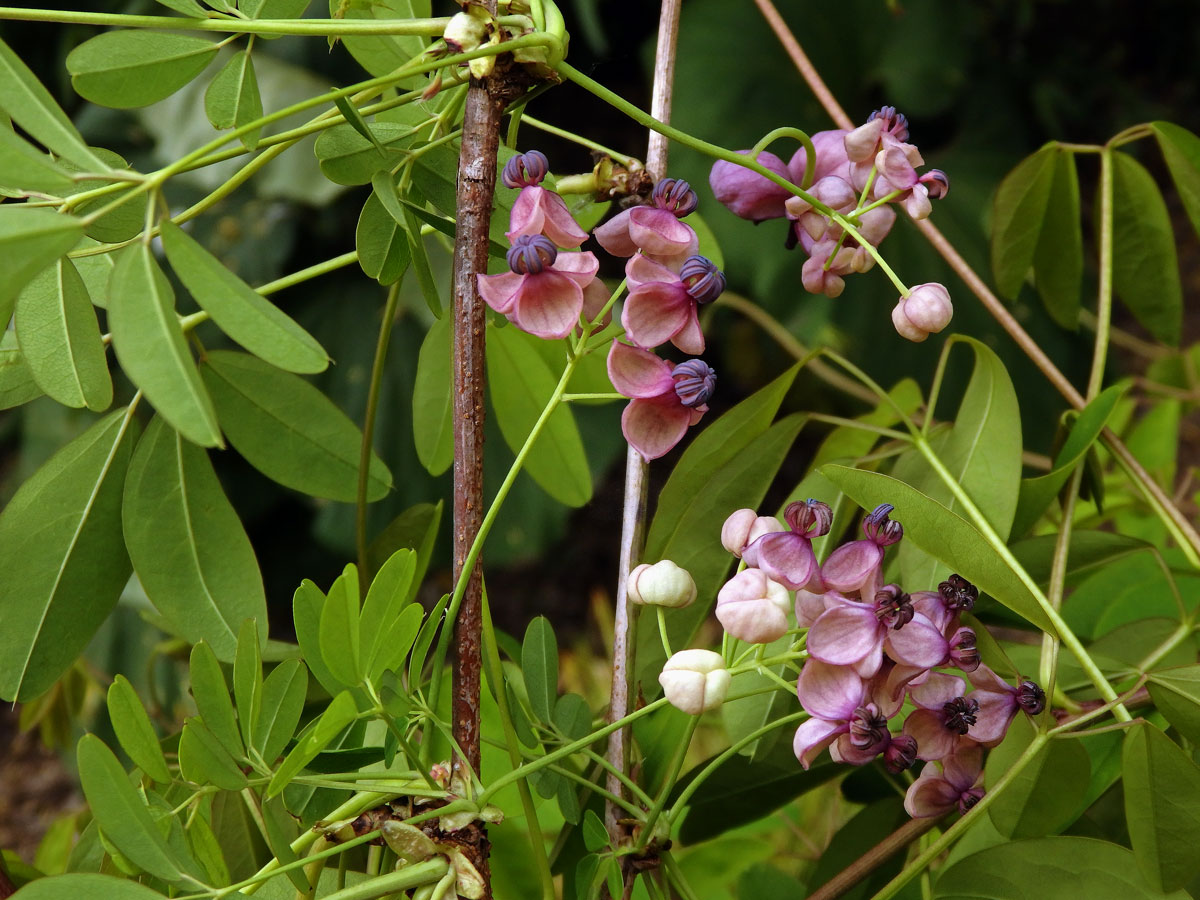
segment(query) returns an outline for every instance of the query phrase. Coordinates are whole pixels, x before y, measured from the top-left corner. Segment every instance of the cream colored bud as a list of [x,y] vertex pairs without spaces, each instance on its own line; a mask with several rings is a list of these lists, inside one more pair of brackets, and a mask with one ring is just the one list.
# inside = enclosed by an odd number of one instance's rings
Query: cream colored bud
[[652,565],[644,564],[637,566],[630,574],[627,588],[629,599],[635,604],[660,606],[670,608],[680,608],[690,605],[696,598],[697,590],[692,576],[685,570],[670,560],[663,560]]
[[718,708],[724,700],[732,679],[720,654],[704,649],[692,649],[677,652],[668,660],[659,676],[660,683],[669,702],[683,712],[693,715]]

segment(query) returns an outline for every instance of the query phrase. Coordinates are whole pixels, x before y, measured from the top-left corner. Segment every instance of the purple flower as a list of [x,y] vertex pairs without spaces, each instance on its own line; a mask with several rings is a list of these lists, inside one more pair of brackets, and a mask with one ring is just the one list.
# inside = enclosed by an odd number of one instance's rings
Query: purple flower
[[593,232],[595,236],[605,250],[616,256],[629,257],[639,252],[675,271],[688,257],[697,254],[698,239],[693,229],[678,220],[694,210],[698,202],[695,193],[685,181],[667,178],[656,184],[651,196],[652,206],[639,206],[624,210]]
[[594,283],[599,264],[591,252],[560,253],[547,237],[540,235],[518,237],[506,255],[511,272],[492,275],[477,275],[477,283],[481,297],[497,312],[502,314],[524,331],[545,338],[561,338],[566,336],[578,322],[584,307],[585,290]]
[[750,568],[738,573],[721,587],[717,597],[716,616],[726,632],[737,639],[754,644],[765,644],[782,637],[788,630],[788,612],[792,604],[790,594],[784,586],[771,580],[761,570]]
[[698,304],[710,302],[724,290],[725,276],[704,256],[690,256],[677,273],[645,256],[639,254],[630,258],[626,268],[629,291],[622,313],[622,322],[631,341],[644,349],[650,349],[668,340],[685,353],[694,354],[703,353],[705,345],[697,314]]
[[707,410],[707,402],[715,388],[716,374],[702,360],[691,360],[673,366],[650,352],[614,340],[607,361],[609,377],[617,391],[633,400],[622,414],[622,430],[626,439],[647,461],[663,456],[681,440],[689,426],[696,424]]
[[919,684],[909,684],[909,697],[918,708],[908,715],[902,731],[915,739],[918,746],[917,757],[924,760],[942,759],[955,753],[962,744],[968,741],[968,732],[977,721],[979,713],[979,702],[973,697],[964,697],[965,683],[961,678],[931,671]]
[[881,571],[884,548],[898,542],[903,537],[903,529],[899,522],[890,519],[890,514],[895,508],[889,504],[881,504],[865,518],[862,527],[867,539],[847,543],[835,549],[820,569],[827,588],[852,596],[860,596],[873,602],[881,586]]
[[910,785],[905,798],[905,809],[914,818],[940,816],[957,808],[960,813],[965,814],[984,796],[982,751],[979,747],[968,745],[952,756],[946,758],[939,763],[930,762],[923,769],[918,779]]
[[967,675],[976,690],[967,695],[979,704],[978,720],[970,735],[972,739],[986,746],[991,746],[1003,739],[1008,727],[1019,709],[1032,716],[1040,714],[1045,709],[1045,693],[1035,682],[1026,680],[1014,687],[1002,679],[987,666],[981,665]]
[[803,707],[812,716],[800,725],[794,737],[793,751],[804,768],[808,769],[816,755],[842,735],[849,735],[848,743],[859,750],[877,747],[876,754],[882,750],[882,744],[888,737],[886,722],[879,709],[867,696],[867,683],[850,668],[828,665],[810,658],[804,665],[797,686],[798,696]]
[[[828,175],[837,175],[844,178],[848,174],[849,163],[845,148],[845,137],[848,132],[840,129],[817,132],[811,138],[815,153],[815,164],[811,184],[816,182]],[[799,186],[804,176],[807,158],[806,150],[802,145],[789,160],[788,167],[791,181]]]
[[811,540],[828,532],[833,517],[828,505],[816,500],[792,503],[785,509],[784,518],[791,530],[762,535],[743,551],[743,558],[749,566],[761,569],[770,578],[793,591],[815,583],[814,578],[820,579],[820,572],[811,545]]
[[874,602],[870,604],[844,599],[833,605],[818,617],[809,630],[808,647],[811,656],[828,664],[855,667],[861,676],[870,677],[880,670],[885,650],[889,658],[900,665],[927,668],[937,665],[947,656],[947,641],[927,618],[914,611],[906,595],[894,585],[888,585],[876,593]]
[[522,236],[544,235],[560,248],[576,248],[586,240],[587,234],[577,224],[560,195],[539,186],[548,171],[548,163],[544,154],[536,150],[510,157],[501,174],[501,183],[510,188],[520,188],[520,193],[510,212],[510,229],[505,235],[511,243]]
[[[709,178],[710,186],[716,199],[741,218],[756,222],[785,216],[784,203],[791,194],[788,190],[753,171],[737,164],[719,159],[712,167]],[[763,150],[757,157],[757,162],[785,179],[790,179],[789,169],[777,155]],[[737,151],[742,155],[749,155],[749,150]]]
[[[797,229],[802,229],[815,241],[820,241],[833,228],[837,233],[828,236],[836,238],[841,231],[826,215],[815,210],[809,201],[799,196],[792,196],[786,201],[785,206],[788,217],[795,220]],[[833,175],[827,175],[814,183],[808,192],[816,199],[835,211],[841,213],[848,213],[856,207],[858,198],[854,188],[843,178]]]
[[912,288],[908,296],[900,298],[892,312],[893,324],[900,335],[914,342],[922,342],[932,333],[941,332],[949,323],[953,314],[953,308],[947,289],[939,283],[925,283]]

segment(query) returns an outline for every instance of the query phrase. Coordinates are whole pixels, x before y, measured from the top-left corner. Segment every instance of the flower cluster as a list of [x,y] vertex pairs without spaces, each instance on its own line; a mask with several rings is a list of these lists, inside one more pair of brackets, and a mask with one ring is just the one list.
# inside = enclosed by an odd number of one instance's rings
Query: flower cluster
[[[685,181],[667,178],[655,185],[648,205],[624,210],[593,232],[598,242],[608,253],[625,258],[628,290],[620,318],[628,344],[614,339],[608,358],[608,372],[615,389],[632,400],[621,418],[625,439],[648,461],[666,454],[702,416],[715,387],[716,373],[700,359],[673,364],[656,356],[651,350],[667,341],[690,356],[705,350],[697,308],[717,298],[725,288],[725,277],[710,260],[697,254],[699,240],[694,230],[681,220],[697,207],[698,197]],[[505,186],[521,190],[512,208],[507,236],[512,246],[506,256],[510,272],[477,276],[480,296],[495,310],[526,332],[545,338],[565,338],[583,320],[594,322],[608,306],[608,291],[596,277],[600,264],[591,251],[576,251],[588,237],[575,221],[560,195],[540,186],[549,171],[546,157],[537,150],[511,157],[500,176]]]
[[[862,539],[845,542],[818,565],[810,541],[829,532],[832,516],[828,505],[812,499],[790,504],[783,513],[786,525],[745,508],[730,515],[722,530],[722,544],[748,566],[726,583],[717,596],[717,617],[729,635],[754,644],[776,640],[788,632],[789,591],[793,591],[796,627],[807,630],[807,656],[796,687],[800,703],[810,717],[798,727],[792,746],[805,769],[827,747],[835,760],[859,766],[881,757],[889,771],[899,772],[920,759],[929,763],[908,792],[907,807],[913,816],[936,815],[954,808],[967,809],[980,798],[981,748],[998,744],[1019,709],[1036,716],[1044,707],[1045,695],[1033,681],[1011,686],[980,661],[975,632],[960,621],[979,596],[976,587],[954,574],[932,591],[905,593],[898,585],[882,583],[885,549],[903,539],[903,527],[889,516],[894,508],[884,503],[864,518]],[[899,728],[891,725],[906,704],[913,709]]]
[[[755,222],[776,218],[789,219],[788,247],[799,245],[808,257],[802,268],[802,283],[807,291],[836,298],[844,291],[846,275],[870,270],[876,262],[873,251],[892,229],[896,216],[893,205],[901,206],[912,219],[925,219],[932,211],[931,200],[946,196],[949,178],[936,168],[919,175],[917,168],[925,164],[918,149],[908,141],[908,119],[890,106],[874,111],[864,125],[852,130],[836,129],[812,135],[811,186],[805,199],[754,171],[727,161],[717,161],[710,172],[710,184],[716,198],[737,215]],[[899,334],[917,342],[947,326],[953,312],[947,291],[940,285],[928,283],[903,294],[892,317]],[[809,165],[807,149],[801,147],[786,164],[771,152],[760,151],[755,160],[773,173],[800,186]],[[855,225],[859,239],[851,238],[829,210]]]

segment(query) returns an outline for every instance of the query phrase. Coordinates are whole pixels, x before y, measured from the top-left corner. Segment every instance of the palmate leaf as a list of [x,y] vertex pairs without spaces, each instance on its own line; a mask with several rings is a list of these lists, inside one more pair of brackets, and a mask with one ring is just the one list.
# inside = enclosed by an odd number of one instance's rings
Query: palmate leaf
[[1011,299],[1016,297],[1033,263],[1054,179],[1056,150],[1053,144],[1048,144],[1024,160],[1004,178],[997,190],[994,200],[991,251],[993,273],[999,293]]
[[232,703],[221,665],[210,647],[203,641],[194,646],[190,655],[189,670],[193,699],[208,729],[231,755],[240,758],[245,754]]
[[407,231],[384,207],[378,195],[373,192],[364,203],[356,229],[356,245],[360,265],[364,273],[373,278],[383,285],[393,284],[403,276],[412,258],[411,244]]
[[260,634],[265,639],[266,603],[261,574],[252,548],[237,515],[226,498],[205,451],[186,440],[158,416],[148,427],[130,464],[123,505],[124,534],[130,557],[150,600],[188,642],[206,641],[221,659],[233,659],[239,628],[244,619],[253,618],[261,623]]
[[46,153],[35,148],[8,127],[0,125],[0,189],[11,191],[31,190],[63,196],[75,185],[69,173],[60,166]]
[[[243,51],[232,56],[221,68],[209,84],[205,94],[205,110],[210,123],[219,130],[239,128],[263,116],[263,108],[251,52]],[[253,150],[257,145],[261,132],[261,127],[242,135],[240,140],[247,149]]]
[[357,709],[352,695],[346,690],[336,696],[318,719],[301,736],[296,745],[277,769],[268,786],[266,795],[267,799],[277,796],[297,773],[311,761],[345,728],[357,718]]
[[121,494],[137,429],[130,408],[111,413],[62,448],[21,487],[0,516],[0,595],[11,600],[0,604],[0,698],[25,701],[34,698],[48,688],[76,658],[114,606],[132,570],[121,537]]
[[551,722],[558,690],[558,650],[553,628],[548,619],[540,615],[532,620],[526,630],[521,653],[521,667],[531,710],[544,723]]
[[272,765],[291,739],[302,713],[308,682],[308,670],[302,662],[293,659],[284,661],[274,668],[264,681],[262,691],[262,712],[258,719],[253,737],[253,744],[268,765]]
[[1149,679],[1148,688],[1156,706],[1172,726],[1191,741],[1200,743],[1200,664],[1163,670],[1152,674]]
[[[392,73],[396,68],[420,54],[425,48],[423,40],[417,36],[390,35],[382,36],[359,36],[345,35],[341,42],[360,65],[374,77]],[[430,16],[431,7],[429,0],[329,0],[329,14],[346,20],[373,19],[410,19]],[[406,86],[412,88],[423,82],[421,78],[412,78]]]
[[220,48],[216,42],[193,36],[151,31],[117,30],[101,34],[76,47],[67,57],[66,64],[75,88],[81,96],[101,105],[117,108],[142,107],[166,98],[197,76],[211,63]]
[[1200,235],[1200,138],[1186,129],[1165,121],[1152,122],[1152,128],[1177,191],[1194,229]]
[[248,618],[243,621],[239,630],[233,669],[234,695],[237,707],[240,732],[244,743],[248,747],[252,746],[255,732],[259,718],[263,711],[263,681],[259,631],[257,621],[265,621],[265,616],[259,620]]
[[1200,839],[1200,769],[1188,754],[1151,723],[1144,723],[1128,729],[1123,745],[1122,769],[1126,819],[1133,851],[1141,872],[1148,882],[1167,892],[1184,887],[1200,872],[1200,856],[1195,851]]

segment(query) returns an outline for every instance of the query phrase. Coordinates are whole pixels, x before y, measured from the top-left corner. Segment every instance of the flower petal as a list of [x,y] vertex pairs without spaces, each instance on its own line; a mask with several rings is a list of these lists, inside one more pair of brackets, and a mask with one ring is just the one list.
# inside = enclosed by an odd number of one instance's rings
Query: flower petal
[[1015,701],[1015,694],[976,690],[967,695],[968,700],[975,699],[979,704],[975,724],[971,725],[967,736],[980,743],[989,745],[1002,739],[1006,733],[1009,725],[1015,716],[1018,707]]
[[622,414],[622,431],[626,439],[647,461],[661,457],[671,450],[683,437],[691,423],[691,410],[678,404],[674,405],[642,399],[633,399]]
[[607,361],[608,374],[615,389],[624,396],[641,399],[658,397],[675,392],[671,366],[651,352],[628,345],[614,339]]
[[570,333],[579,320],[583,305],[583,293],[579,285],[572,279],[550,268],[538,274],[525,276],[525,282],[515,295],[511,316],[513,320],[522,330],[543,338],[561,338]]
[[872,541],[866,540],[857,540],[838,547],[827,559],[822,567],[822,576],[829,589],[847,593],[859,591],[870,578],[873,570],[879,567],[883,557],[883,549]]
[[630,293],[646,283],[665,283],[670,284],[679,283],[679,275],[665,266],[642,254],[634,254],[628,261],[625,268],[627,285]]
[[551,191],[545,191],[540,201],[544,216],[543,233],[558,246],[564,248],[577,248],[587,239],[587,234],[574,219],[561,196]]
[[909,688],[909,697],[917,706],[929,709],[940,710],[945,703],[965,694],[965,682],[962,678],[939,672],[932,672],[918,684],[912,684]]
[[813,759],[841,733],[847,728],[846,724],[818,718],[810,718],[802,723],[798,728],[793,741],[793,749],[797,758],[806,770],[810,767]]
[[803,708],[814,717],[848,721],[858,706],[862,703],[865,690],[863,681],[851,668],[826,664],[811,657],[804,665],[797,686],[797,694]]
[[793,590],[805,587],[817,569],[817,563],[809,540],[791,531],[765,534],[755,545],[755,564],[770,578]]
[[674,256],[688,251],[686,255],[694,253],[699,241],[693,229],[679,220],[672,212],[655,207],[639,206],[630,210],[628,231],[630,238],[639,249],[652,256]]
[[629,235],[629,221],[632,210],[628,209],[622,211],[607,222],[593,230],[593,234],[603,248],[612,255],[623,257],[633,256],[637,251],[637,246]]
[[983,771],[983,750],[978,744],[964,743],[957,752],[942,761],[944,779],[960,792],[965,792],[980,782]]
[[511,311],[515,302],[517,292],[526,276],[511,272],[505,272],[493,275],[477,274],[477,284],[480,295],[489,306],[497,312],[507,316]]
[[929,763],[923,769],[920,777],[910,785],[905,797],[904,806],[911,817],[918,818],[940,816],[954,809],[961,793],[940,776],[934,763]]
[[621,319],[630,340],[638,346],[648,349],[655,347],[669,340],[687,324],[689,308],[695,305],[677,278],[674,284],[648,283],[630,292],[625,301]]
[[580,252],[560,252],[551,268],[556,272],[565,275],[575,281],[581,288],[585,288],[593,282],[600,266],[598,260],[592,252],[588,251]]
[[917,758],[924,760],[940,760],[954,753],[960,742],[960,736],[946,728],[943,719],[939,714],[927,709],[918,709],[910,713],[903,727],[903,732],[917,740]]
[[812,657],[830,665],[849,666],[868,657],[882,645],[881,629],[872,609],[864,604],[852,604],[848,602],[829,609],[816,620],[810,629],[808,637],[808,650]]
[[913,618],[899,629],[888,631],[885,640],[885,648],[889,656],[899,664],[928,668],[941,665],[946,658],[949,651],[949,644],[940,631],[923,615],[915,614]]
[[671,339],[672,344],[681,351],[693,356],[703,353],[705,349],[705,342],[698,317],[696,304],[689,304],[686,313],[686,318],[683,326]]

